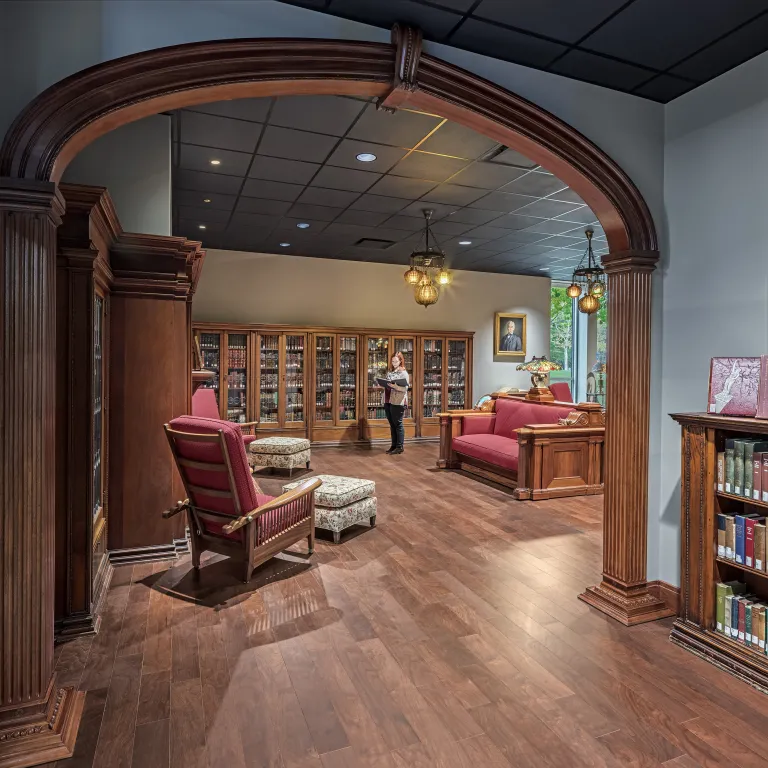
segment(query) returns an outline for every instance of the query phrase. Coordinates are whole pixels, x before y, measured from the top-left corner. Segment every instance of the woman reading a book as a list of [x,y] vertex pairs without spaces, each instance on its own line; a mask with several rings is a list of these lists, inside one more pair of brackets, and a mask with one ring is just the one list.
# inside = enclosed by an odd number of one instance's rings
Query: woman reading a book
[[387,454],[401,454],[404,450],[404,438],[403,415],[408,404],[407,400],[408,394],[409,376],[405,367],[403,354],[398,351],[391,357],[391,367],[385,378],[379,381],[385,386],[385,402],[384,407],[391,432],[391,446]]

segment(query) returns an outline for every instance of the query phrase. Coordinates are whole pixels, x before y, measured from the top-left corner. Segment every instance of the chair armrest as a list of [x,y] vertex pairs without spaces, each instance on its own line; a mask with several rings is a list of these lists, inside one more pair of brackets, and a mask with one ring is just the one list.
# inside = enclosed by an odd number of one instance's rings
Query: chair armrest
[[496,416],[494,413],[478,413],[474,414],[467,414],[462,418],[461,435],[490,434],[493,432]]
[[254,421],[252,422],[241,422],[243,423],[236,422],[240,429],[243,434],[255,434],[255,428],[259,422]]
[[189,510],[189,499],[182,500],[184,501],[179,500],[174,507],[172,507],[163,511],[162,514],[163,519],[168,519],[183,511]]
[[315,492],[313,491],[322,485],[322,481],[317,478],[311,478],[304,481],[294,489],[279,496],[264,504],[245,515],[238,518],[231,523],[224,526],[223,531],[228,534],[232,533],[247,525],[267,513],[286,505],[299,500]]

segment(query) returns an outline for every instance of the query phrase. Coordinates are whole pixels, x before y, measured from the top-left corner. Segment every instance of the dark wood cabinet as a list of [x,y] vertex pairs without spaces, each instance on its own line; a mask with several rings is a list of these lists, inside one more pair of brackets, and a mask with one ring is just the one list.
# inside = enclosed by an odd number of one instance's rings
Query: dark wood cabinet
[[681,509],[681,587],[679,615],[674,624],[671,636],[673,641],[764,691],[768,691],[768,655],[731,639],[716,629],[716,589],[719,582],[738,581],[747,584],[747,591],[768,604],[768,573],[717,556],[717,514],[757,514],[768,516],[768,503],[717,490],[717,453],[724,451],[726,439],[759,436],[768,441],[768,421],[749,418],[717,416],[704,413],[671,415],[682,426]]
[[[439,412],[445,409],[459,410],[472,406],[472,332],[440,332],[351,328],[315,328],[201,323],[192,325],[206,366],[215,376],[207,385],[219,392],[220,416],[233,421],[256,422],[256,432],[262,436],[301,433],[316,443],[339,443],[389,439],[390,433],[384,410],[383,390],[375,384],[375,377],[384,373],[394,352],[402,352],[410,378],[409,405],[404,415],[405,439],[440,437]],[[233,338],[237,341],[237,359],[243,368],[234,367],[228,353]],[[242,407],[242,386],[247,393]]]

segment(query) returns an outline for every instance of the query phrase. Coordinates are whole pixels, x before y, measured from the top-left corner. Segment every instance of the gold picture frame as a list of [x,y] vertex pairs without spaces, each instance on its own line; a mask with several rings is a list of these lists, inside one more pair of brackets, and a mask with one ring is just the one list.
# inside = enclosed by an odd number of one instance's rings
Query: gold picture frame
[[[503,313],[497,312],[494,316],[494,356],[503,357],[525,358],[527,353],[526,313]],[[509,335],[508,323],[514,323],[513,332]],[[508,335],[517,336],[517,341],[507,338]]]

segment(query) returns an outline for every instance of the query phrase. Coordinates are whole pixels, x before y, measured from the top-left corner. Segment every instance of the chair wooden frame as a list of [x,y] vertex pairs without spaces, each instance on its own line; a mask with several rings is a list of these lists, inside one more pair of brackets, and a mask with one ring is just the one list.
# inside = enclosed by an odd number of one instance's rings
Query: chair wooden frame
[[[316,478],[307,479],[294,489],[252,510],[242,510],[234,479],[231,460],[222,430],[212,434],[189,433],[175,430],[165,423],[164,429],[183,482],[188,498],[162,513],[166,519],[182,512],[187,512],[193,567],[199,571],[201,553],[207,550],[233,557],[240,556],[245,562],[245,583],[249,582],[254,569],[287,547],[303,538],[307,539],[309,556],[314,552],[315,528],[315,511],[314,492],[323,482]],[[175,440],[217,444],[220,448],[224,461],[220,463],[192,460],[179,456]],[[190,482],[187,475],[188,469],[226,473],[229,486],[227,490],[218,490],[201,487]],[[207,509],[195,503],[197,493],[212,498],[231,499],[237,516]],[[223,525],[222,531],[228,535],[244,529],[239,538],[226,538],[206,532],[205,522]],[[272,533],[264,532],[258,524],[265,514],[277,512]]]

